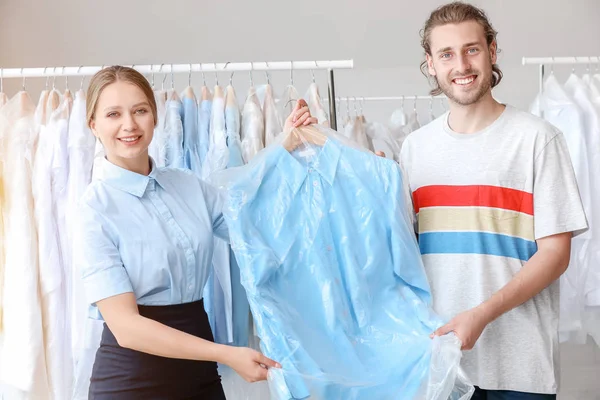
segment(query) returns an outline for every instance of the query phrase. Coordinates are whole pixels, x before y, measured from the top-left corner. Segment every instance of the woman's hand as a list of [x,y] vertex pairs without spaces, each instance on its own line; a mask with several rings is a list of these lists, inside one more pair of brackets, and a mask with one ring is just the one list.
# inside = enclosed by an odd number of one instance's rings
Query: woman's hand
[[297,127],[304,126],[318,123],[317,118],[311,116],[310,111],[306,102],[304,99],[298,100],[294,109],[285,121],[284,130],[286,133]]
[[281,365],[274,361],[266,357],[259,352],[249,348],[231,346],[228,350],[228,354],[224,362],[227,365],[233,369],[243,378],[249,382],[257,382],[267,379],[268,368],[281,368]]

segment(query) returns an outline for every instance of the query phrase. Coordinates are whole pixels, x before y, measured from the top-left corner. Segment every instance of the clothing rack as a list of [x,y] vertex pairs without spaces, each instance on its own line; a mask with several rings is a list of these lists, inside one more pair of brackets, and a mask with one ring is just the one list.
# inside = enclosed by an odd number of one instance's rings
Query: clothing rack
[[[221,72],[262,71],[328,70],[328,90],[329,98],[335,98],[334,69],[353,69],[353,60],[332,60],[328,61],[276,61],[209,63],[171,64],[128,65],[143,74],[168,73],[188,73],[191,77],[191,72],[212,72],[217,73]],[[10,68],[6,69],[0,68],[0,83],[3,78],[23,78],[23,87],[25,87],[25,79],[33,77],[84,76],[91,76],[106,66],[97,66],[59,67],[27,68]],[[330,104],[330,115],[336,115],[336,104],[334,100]],[[332,118],[331,125],[333,129],[337,128],[336,118]]]
[[[433,96],[431,95],[426,96],[424,95],[405,95],[403,96],[387,96],[365,97],[352,96],[344,97],[335,97],[335,102],[340,102],[344,101],[348,103],[352,101],[359,103],[367,101],[403,101],[410,100],[414,101],[414,107],[416,111],[416,101],[431,101],[431,108],[433,105],[433,101],[438,100],[443,100],[448,98],[444,95]],[[322,101],[329,102],[329,98],[323,98]]]
[[539,92],[542,93],[545,73],[545,66],[550,65],[550,66],[559,64],[566,65],[572,65],[585,64],[589,65],[594,64],[600,64],[600,56],[583,56],[579,57],[522,57],[522,65],[539,65]]

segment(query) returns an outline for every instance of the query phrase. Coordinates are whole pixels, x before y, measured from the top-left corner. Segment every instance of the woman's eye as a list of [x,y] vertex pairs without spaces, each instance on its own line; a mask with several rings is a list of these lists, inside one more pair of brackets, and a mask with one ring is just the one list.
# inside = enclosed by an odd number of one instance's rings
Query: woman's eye
[[119,114],[115,112],[110,112],[112,113],[108,113],[107,116],[108,117],[110,118],[115,117]]
[[140,109],[135,112],[138,114],[143,114],[147,113],[147,110],[145,109]]

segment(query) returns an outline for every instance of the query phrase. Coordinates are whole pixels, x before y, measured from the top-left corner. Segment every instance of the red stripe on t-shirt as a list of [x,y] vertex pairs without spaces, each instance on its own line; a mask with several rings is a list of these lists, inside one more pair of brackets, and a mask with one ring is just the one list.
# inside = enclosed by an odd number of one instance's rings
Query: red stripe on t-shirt
[[526,214],[533,215],[533,194],[514,189],[495,186],[479,185],[458,186],[442,185],[431,185],[422,187],[413,192],[413,198],[415,210],[418,213],[421,208],[445,206],[461,206],[490,207],[521,212]]

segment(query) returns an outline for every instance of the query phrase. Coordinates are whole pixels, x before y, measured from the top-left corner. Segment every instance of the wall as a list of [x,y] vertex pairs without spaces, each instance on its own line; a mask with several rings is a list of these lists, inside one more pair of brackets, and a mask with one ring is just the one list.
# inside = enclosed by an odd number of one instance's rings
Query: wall
[[[384,96],[428,94],[427,82],[418,69],[422,54],[419,42],[419,31],[430,11],[444,2],[433,0],[410,1],[406,0],[331,1],[306,0],[302,2],[257,0],[250,1],[144,0],[108,0],[98,1],[0,0],[0,67],[28,67],[123,64],[290,60],[355,59],[355,70],[337,72],[337,94],[341,96]],[[499,61],[506,77],[495,93],[497,98],[525,109],[533,99],[538,89],[538,72],[536,66],[521,66],[522,56],[600,56],[600,2],[595,0],[516,0],[488,1],[472,1],[486,10],[499,33],[498,40],[502,51]],[[583,378],[600,376],[600,350],[593,345],[564,347],[563,399],[592,399],[600,393],[599,380]],[[373,103],[363,106],[368,119],[385,119],[399,103]],[[310,71],[300,71],[295,74],[296,85],[302,93],[310,80]],[[275,88],[281,91],[290,78],[287,72],[272,73]],[[243,93],[248,84],[248,75],[238,74],[233,78],[239,93]],[[26,86],[34,94],[44,85],[44,79],[29,79]],[[21,80],[5,80],[6,91],[12,95],[20,88]],[[326,73],[319,72],[317,78],[325,95]],[[562,79],[571,71],[566,67],[557,67],[556,72]],[[420,115],[429,114],[427,102],[419,104]],[[184,86],[187,76],[176,76],[176,87]],[[264,74],[255,74],[255,82],[265,82]],[[201,84],[200,74],[193,74],[194,84]],[[221,83],[228,80],[228,74],[220,74]],[[71,79],[71,86],[78,86],[79,80]],[[209,74],[209,84],[214,84],[214,75]],[[57,86],[64,87],[63,79],[57,81]]]

